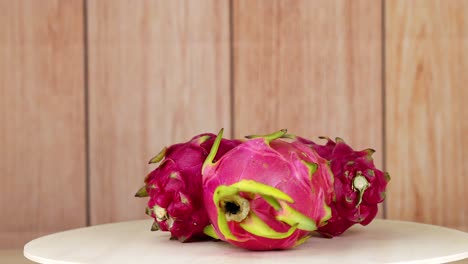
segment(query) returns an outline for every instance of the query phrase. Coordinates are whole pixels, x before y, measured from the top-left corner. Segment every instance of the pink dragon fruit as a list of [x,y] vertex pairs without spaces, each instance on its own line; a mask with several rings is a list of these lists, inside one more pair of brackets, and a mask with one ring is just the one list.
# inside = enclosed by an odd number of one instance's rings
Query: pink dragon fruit
[[327,140],[326,145],[319,145],[307,139],[293,136],[299,142],[306,144],[316,151],[319,155],[330,162],[331,169],[335,177],[334,185],[336,200],[331,204],[332,216],[327,225],[318,228],[318,232],[325,236],[330,237],[337,236],[341,234],[353,225],[358,223],[365,226],[371,222],[375,217],[378,211],[378,203],[382,203],[385,198],[385,192],[386,186],[390,178],[388,173],[385,173],[375,167],[373,160],[371,156],[375,151],[371,149],[367,149],[362,151],[355,151],[340,138],[336,138],[336,142],[326,137],[320,137]]
[[[203,202],[201,168],[211,148],[216,137],[214,134],[203,134],[193,137],[189,142],[172,145],[168,149],[164,148],[160,153],[150,160],[150,163],[156,163],[162,161],[159,167],[150,173],[145,180],[145,185],[136,193],[135,197],[150,197],[147,209],[147,214],[155,219],[152,227],[152,231],[160,230],[165,231],[170,231],[172,238],[177,239],[182,242],[200,240],[208,237],[203,233],[203,229],[210,223]],[[219,150],[214,160],[219,159],[223,154],[241,143],[240,141],[223,139],[219,145]]]
[[248,140],[228,152],[217,161],[213,160],[218,152],[222,134],[221,130],[202,168],[205,207],[212,224],[205,228],[205,233],[211,236],[228,242],[237,246],[252,250],[286,249],[302,243],[310,236],[310,232],[325,224],[331,216],[331,211],[328,205],[333,200],[333,176],[328,166],[327,161],[318,156],[316,152],[300,142],[287,142],[279,139],[286,133],[285,129],[267,136],[250,136]]

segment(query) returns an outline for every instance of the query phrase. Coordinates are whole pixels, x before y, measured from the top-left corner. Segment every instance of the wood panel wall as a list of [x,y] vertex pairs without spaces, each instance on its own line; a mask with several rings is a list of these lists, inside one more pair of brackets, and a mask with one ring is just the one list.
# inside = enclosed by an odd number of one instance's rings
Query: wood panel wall
[[30,239],[49,233],[82,226],[86,224],[86,190],[85,136],[84,78],[83,5],[82,1],[2,1],[0,6],[0,165],[0,248],[5,248],[21,246]]
[[[320,142],[318,136],[342,137],[352,146],[359,149],[371,147],[379,150],[374,156],[377,166],[382,167],[383,140],[382,75],[382,9],[381,2],[372,0],[346,1],[260,1],[241,0],[233,2],[233,66],[234,114],[233,123],[235,137],[241,137],[250,133],[269,133],[280,128],[288,128],[290,133],[311,137]],[[378,216],[383,216],[382,206]]]
[[453,227],[468,231],[468,205],[463,197],[468,187],[468,109],[466,105],[468,98],[468,1],[450,0],[446,1],[430,0],[402,1],[387,1],[386,12],[386,54],[386,74],[387,164],[388,169],[394,176],[391,183],[388,204],[388,218],[417,221]]
[[28,240],[43,234],[85,225],[144,218],[144,201],[132,198],[144,177],[153,167],[145,163],[165,145],[186,140],[191,136],[204,131],[216,132],[222,126],[235,137],[287,128],[293,133],[311,137],[323,135],[341,136],[356,148],[372,147],[378,150],[375,156],[378,166],[385,166],[392,175],[386,207],[388,218],[432,223],[468,230],[468,207],[461,198],[468,185],[468,139],[468,112],[463,104],[468,98],[468,51],[468,0],[419,0],[411,1],[339,0],[295,1],[239,0],[155,1],[107,0],[98,1],[76,0],[64,1],[0,0],[0,189],[0,247],[20,246]]
[[155,166],[148,166],[147,161],[165,146],[173,142],[182,142],[199,133],[210,131],[217,132],[222,126],[230,131],[229,27],[228,1],[204,0],[182,2],[174,1],[155,1],[110,0],[108,1],[88,1],[89,48],[90,166],[91,224],[96,224],[140,218],[144,218],[144,200],[131,198],[143,183],[144,176]]
[[[290,132],[310,137],[325,135],[332,137],[343,137],[350,144],[358,148],[372,147],[382,150],[382,71],[381,2],[371,0],[345,1],[260,1],[233,1],[234,72],[233,77],[235,102],[234,107],[234,119],[235,135],[239,137],[251,133],[267,133],[282,128],[288,128]],[[382,151],[376,156],[380,165]]]

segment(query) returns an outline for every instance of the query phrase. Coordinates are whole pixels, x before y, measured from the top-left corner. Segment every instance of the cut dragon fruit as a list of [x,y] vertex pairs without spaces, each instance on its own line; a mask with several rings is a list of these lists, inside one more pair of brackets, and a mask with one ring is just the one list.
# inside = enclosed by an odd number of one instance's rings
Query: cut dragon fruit
[[212,225],[205,227],[205,233],[240,247],[252,250],[286,249],[302,243],[310,236],[310,232],[315,230],[326,223],[331,216],[330,204],[333,198],[333,175],[326,160],[322,158],[312,149],[300,142],[287,142],[279,139],[287,133],[285,129],[267,136],[250,136],[248,140],[229,151],[217,161],[213,160],[220,150],[222,134],[221,130],[203,166],[203,188],[205,207]]
[[320,145],[305,138],[290,136],[298,141],[307,145],[313,149],[322,157],[330,161],[330,165],[335,177],[334,183],[336,200],[331,204],[332,212],[332,217],[325,226],[319,227],[318,231],[324,236],[331,237],[340,235],[353,225],[358,223],[362,225],[367,225],[374,219],[378,211],[378,204],[384,201],[386,185],[390,179],[389,174],[376,168],[371,155],[376,151],[369,149],[361,151],[355,151],[340,138],[336,138],[336,142],[326,137],[320,137],[327,140],[326,145]]
[[[147,209],[147,214],[155,219],[152,230],[170,231],[173,238],[177,239],[182,242],[198,240],[206,238],[203,229],[210,223],[203,203],[202,182],[201,168],[217,136],[213,134],[202,134],[192,138],[191,140],[185,143],[176,144],[164,149],[149,162],[156,163],[162,161],[159,167],[150,173],[145,180],[145,185],[137,192],[135,196],[140,197],[150,197]],[[219,144],[219,150],[214,160],[219,159],[225,153],[241,143],[240,141],[223,139]]]

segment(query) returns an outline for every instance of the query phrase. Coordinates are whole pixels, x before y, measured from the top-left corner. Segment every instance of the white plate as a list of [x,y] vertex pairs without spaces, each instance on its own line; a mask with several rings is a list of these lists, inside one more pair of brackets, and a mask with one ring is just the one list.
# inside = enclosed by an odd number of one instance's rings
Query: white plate
[[34,240],[25,245],[24,254],[28,259],[41,263],[101,263],[118,264],[122,263],[155,264],[189,263],[194,264],[227,263],[225,264],[284,263],[290,264],[297,263],[441,263],[468,258],[468,233],[437,226],[407,222],[384,220],[376,220],[366,227],[358,226],[353,227],[340,237],[329,239],[314,237],[304,244],[291,250],[260,252],[253,252],[234,247],[224,242],[206,242],[184,243],[169,240],[169,235],[165,232],[150,232],[151,220],[134,221],[95,226],[72,230],[45,236]]

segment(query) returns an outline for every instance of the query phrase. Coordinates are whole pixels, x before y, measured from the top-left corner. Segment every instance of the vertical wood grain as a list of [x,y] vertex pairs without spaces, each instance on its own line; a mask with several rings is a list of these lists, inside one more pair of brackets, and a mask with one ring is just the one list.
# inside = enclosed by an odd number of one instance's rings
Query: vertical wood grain
[[145,200],[133,198],[134,192],[142,186],[144,177],[155,166],[148,166],[147,161],[165,146],[177,142],[185,141],[196,134],[207,131],[216,133],[222,126],[230,130],[229,70],[229,9],[227,1],[149,1],[88,1],[89,49],[90,150],[91,224],[140,218],[145,218],[144,209]]
[[279,1],[243,1],[234,1],[233,17],[234,21],[234,85],[235,103],[234,107],[235,135],[242,136],[251,133],[271,132],[283,128],[288,128],[290,132],[312,138],[319,136],[342,137],[355,148],[372,147],[379,151],[375,154],[377,164],[381,165],[382,157],[382,68],[381,1],[368,0],[352,1]]
[[388,217],[396,219],[411,220],[447,226],[468,231],[468,205],[464,198],[468,185],[468,109],[466,105],[468,98],[468,0],[420,0],[418,1],[386,1],[386,28],[387,50],[386,56],[387,122],[388,169],[394,176],[391,183],[388,204]]
[[41,1],[12,1],[0,0],[0,146],[1,150],[0,167],[1,182],[0,187],[0,248],[19,247],[29,240],[45,234],[86,225],[85,192],[85,166],[83,44],[83,2],[51,0]]

